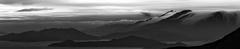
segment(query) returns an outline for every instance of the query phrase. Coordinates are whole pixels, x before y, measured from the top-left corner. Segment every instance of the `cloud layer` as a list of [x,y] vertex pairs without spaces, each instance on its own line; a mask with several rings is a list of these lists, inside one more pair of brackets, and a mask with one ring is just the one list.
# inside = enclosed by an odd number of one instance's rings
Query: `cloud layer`
[[31,8],[29,9],[23,9],[16,11],[19,12],[25,12],[38,11],[49,10],[53,10],[50,8]]
[[[184,9],[203,10],[238,10],[240,5],[240,3],[239,5],[240,0],[0,0],[0,17],[19,17],[36,16],[48,16],[52,17],[53,16],[71,16],[86,15],[90,15],[103,14],[101,15],[108,14],[117,14],[121,13],[134,14],[142,12],[162,12],[162,10],[169,9]],[[52,8],[50,9],[45,9],[47,8]],[[5,18],[0,18],[2,20]]]
[[224,6],[238,6],[240,1],[238,0],[100,0],[102,1],[98,0],[0,0],[0,3],[3,4],[10,4],[27,5],[33,5],[50,6],[70,6],[74,7],[73,6],[77,7],[78,6],[82,7],[91,6],[119,6],[123,7],[121,6],[126,6],[142,8],[172,8],[193,7],[210,7],[208,6],[212,7],[219,6],[215,8],[224,8]]

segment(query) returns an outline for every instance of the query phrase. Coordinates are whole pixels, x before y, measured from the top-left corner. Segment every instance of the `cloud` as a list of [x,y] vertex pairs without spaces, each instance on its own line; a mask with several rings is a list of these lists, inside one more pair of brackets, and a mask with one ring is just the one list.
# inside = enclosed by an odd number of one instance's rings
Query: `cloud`
[[165,9],[176,8],[189,7],[193,7],[197,6],[200,7],[206,6],[204,7],[213,6],[223,6],[218,8],[224,8],[224,6],[239,6],[239,3],[238,5],[239,0],[102,0],[104,1],[96,0],[0,0],[0,4],[12,4],[17,5],[15,4],[22,5],[29,5],[46,6],[59,6],[63,8],[76,7],[74,8],[83,7],[87,7],[104,6],[112,6],[129,7],[135,7],[139,9]]
[[[62,15],[57,13],[66,13],[66,14],[63,15],[70,15],[73,13],[82,14],[93,14],[106,13],[104,14],[114,13],[118,14],[119,13],[132,13],[139,12],[139,10],[148,11],[148,10],[157,11],[161,11],[162,9],[191,9],[202,10],[223,9],[238,9],[240,8],[239,6],[238,8],[240,0],[106,0],[102,1],[98,0],[0,0],[0,13],[1,11],[0,15],[6,15],[10,16],[15,15],[19,16],[20,15],[33,15],[33,13],[37,15],[39,15],[39,13],[46,13],[49,15]],[[51,9],[34,9],[37,8],[54,8],[53,10]],[[42,11],[40,12],[32,12],[34,11]],[[2,6],[1,4],[6,5],[8,6]],[[26,9],[28,8],[33,8],[31,9]],[[43,10],[47,10],[48,11],[43,11]],[[158,10],[152,10],[154,9],[156,9]],[[157,9],[161,9],[161,10],[159,10]],[[70,13],[67,12],[72,12]],[[48,14],[49,12],[50,14]],[[19,10],[20,9],[22,10]]]
[[32,4],[36,1],[32,0],[0,0],[0,3],[5,4]]
[[50,10],[54,10],[50,8],[30,8],[28,9],[23,9],[16,11],[19,12],[28,12],[37,11]]
[[51,8],[30,8],[28,9],[23,9],[16,11],[19,12],[28,12],[37,11],[50,10],[54,10]]
[[54,3],[52,2],[57,0],[0,0],[0,3],[3,4],[14,4],[27,5],[35,4],[42,3]]

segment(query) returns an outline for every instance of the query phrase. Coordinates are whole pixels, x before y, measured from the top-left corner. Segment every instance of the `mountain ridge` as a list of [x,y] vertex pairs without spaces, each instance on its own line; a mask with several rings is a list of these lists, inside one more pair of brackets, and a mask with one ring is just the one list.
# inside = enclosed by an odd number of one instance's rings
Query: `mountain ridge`
[[61,28],[63,29],[59,28],[49,28],[51,29],[46,29],[38,31],[30,31],[19,33],[13,33],[1,36],[0,35],[0,40],[7,41],[14,41],[27,42],[31,42],[46,41],[52,41],[67,40],[86,40],[93,39],[97,39],[98,37],[86,34],[82,32],[77,30],[78,29],[70,28]]
[[[132,24],[123,25],[125,24],[119,25],[112,25],[102,26],[103,28],[100,27],[99,29],[104,29],[107,31],[111,31],[115,32],[114,33],[110,33],[109,35],[102,35],[104,36],[108,36],[115,33],[118,33],[120,34],[116,36],[121,36],[121,33],[123,36],[133,34],[140,36],[145,36],[149,38],[152,38],[157,36],[168,37],[175,36],[171,38],[168,39],[183,39],[189,41],[208,40],[212,41],[215,40],[216,40],[232,31],[234,31],[236,28],[238,20],[234,20],[239,18],[239,16],[233,16],[237,14],[237,12],[223,12],[219,11],[211,12],[197,12],[189,10],[186,10],[185,13],[183,9],[183,14],[175,14],[178,16],[170,16],[175,18],[164,19],[153,23],[145,24],[140,26],[136,26],[139,24]],[[140,24],[143,23],[147,22],[151,22],[151,20],[149,21],[147,21],[139,23]],[[214,18],[217,17],[216,20],[217,21],[211,19]],[[227,16],[220,16],[222,15],[226,15],[227,13]],[[162,39],[154,38],[160,40]],[[104,27],[108,27],[109,28],[104,28]],[[178,13],[182,13],[181,11]],[[230,17],[228,16],[229,14],[230,16]],[[101,30],[100,31],[97,32],[101,32]],[[113,31],[117,31],[118,32],[116,32]],[[153,20],[156,18],[152,19]],[[165,36],[168,35],[170,36]],[[206,36],[201,36],[204,35]],[[216,36],[211,36],[214,35]],[[176,37],[178,38],[173,38]],[[234,14],[231,14],[232,13]],[[151,34],[153,35],[150,35]]]

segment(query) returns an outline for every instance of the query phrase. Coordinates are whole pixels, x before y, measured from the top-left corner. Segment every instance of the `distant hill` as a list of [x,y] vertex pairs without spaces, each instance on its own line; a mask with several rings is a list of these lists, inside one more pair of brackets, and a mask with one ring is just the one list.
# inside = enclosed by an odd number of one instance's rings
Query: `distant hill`
[[99,37],[92,36],[84,33],[73,28],[61,28],[63,29],[59,28],[52,28],[50,29],[46,29],[38,31],[29,31],[20,33],[16,34],[18,33],[13,33],[2,36],[0,36],[0,40],[3,41],[10,41],[25,42],[31,42],[46,41],[55,41],[70,40],[87,40],[96,39]]
[[98,41],[82,42],[77,42],[70,40],[64,41],[59,43],[55,43],[48,45],[51,47],[147,47],[145,48],[149,47],[153,47],[156,46],[160,48],[160,47],[165,48],[163,47],[176,46],[185,46],[185,44],[168,44],[162,43],[159,41],[148,39],[140,37],[134,36],[129,36],[121,38],[117,39],[114,39],[110,41]]
[[[129,36],[133,36],[142,37],[154,40],[160,41],[164,41],[165,40],[161,40],[163,39],[167,40],[165,39],[170,40],[179,40],[179,41],[183,39],[181,37],[187,37],[185,36],[184,36],[180,34],[181,35],[177,34],[171,33],[170,32],[160,31],[156,29],[151,29],[153,30],[140,30],[127,32],[115,33],[110,34],[103,36],[100,37],[106,39],[111,39],[118,38],[116,39]],[[172,35],[172,37],[167,37],[165,36],[170,36],[168,35]],[[165,33],[167,34],[162,34],[161,32]],[[160,32],[158,33],[153,33],[155,32]],[[175,38],[179,38],[180,39],[175,39]],[[177,36],[178,36],[180,37],[176,37]],[[189,38],[184,38],[187,39]]]
[[240,41],[239,43],[240,39],[240,28],[238,28],[238,29],[227,35],[221,39],[218,40],[210,43],[199,46],[187,47],[177,47],[167,48],[170,49],[239,49],[240,47],[239,48]]

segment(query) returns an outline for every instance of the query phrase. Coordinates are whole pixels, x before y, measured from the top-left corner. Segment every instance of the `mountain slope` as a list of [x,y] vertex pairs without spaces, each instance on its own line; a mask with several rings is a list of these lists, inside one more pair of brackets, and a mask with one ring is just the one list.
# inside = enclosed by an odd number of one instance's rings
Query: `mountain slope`
[[73,28],[61,29],[53,28],[51,29],[47,29],[39,31],[30,31],[17,34],[10,34],[2,36],[0,36],[0,40],[5,41],[15,41],[26,42],[30,42],[45,41],[52,41],[67,40],[86,40],[99,38],[94,36],[88,35]]
[[240,48],[238,44],[240,44],[239,40],[240,42],[239,38],[240,40],[240,28],[238,28],[238,29],[227,35],[221,39],[218,40],[211,43],[210,43],[203,45],[199,46],[187,47],[177,47],[167,48],[170,49],[239,49]]
[[239,12],[235,11],[217,11],[215,12],[210,12],[200,13],[192,16],[192,17],[185,19],[185,23],[190,23],[199,25],[206,24],[211,24],[216,25],[216,24],[231,25],[235,25],[240,22],[238,22],[239,20]]
[[[184,13],[184,9],[183,11],[178,12],[178,14],[176,13],[173,15],[165,19],[163,19],[153,23],[149,23],[150,22],[155,21],[156,18],[153,19],[149,21],[143,22],[141,23],[148,23],[148,24],[126,24],[127,25],[123,24],[114,25],[102,26],[101,28],[97,28],[103,30],[115,32],[116,33],[113,33],[105,36],[113,36],[113,37],[129,35],[134,35],[149,38],[162,41],[203,41],[201,40],[208,41],[213,41],[219,39],[219,38],[224,36],[230,32],[235,30],[238,26],[239,16],[240,12],[234,12],[230,11],[221,12],[223,11],[209,12],[197,12],[189,10],[186,10]],[[161,19],[161,17],[160,17],[157,19]],[[104,27],[108,27],[109,28],[104,28]],[[98,31],[101,32],[101,31],[102,30]],[[137,26],[140,25],[142,26]],[[114,30],[111,29],[113,28]],[[180,13],[182,14],[179,14]]]

